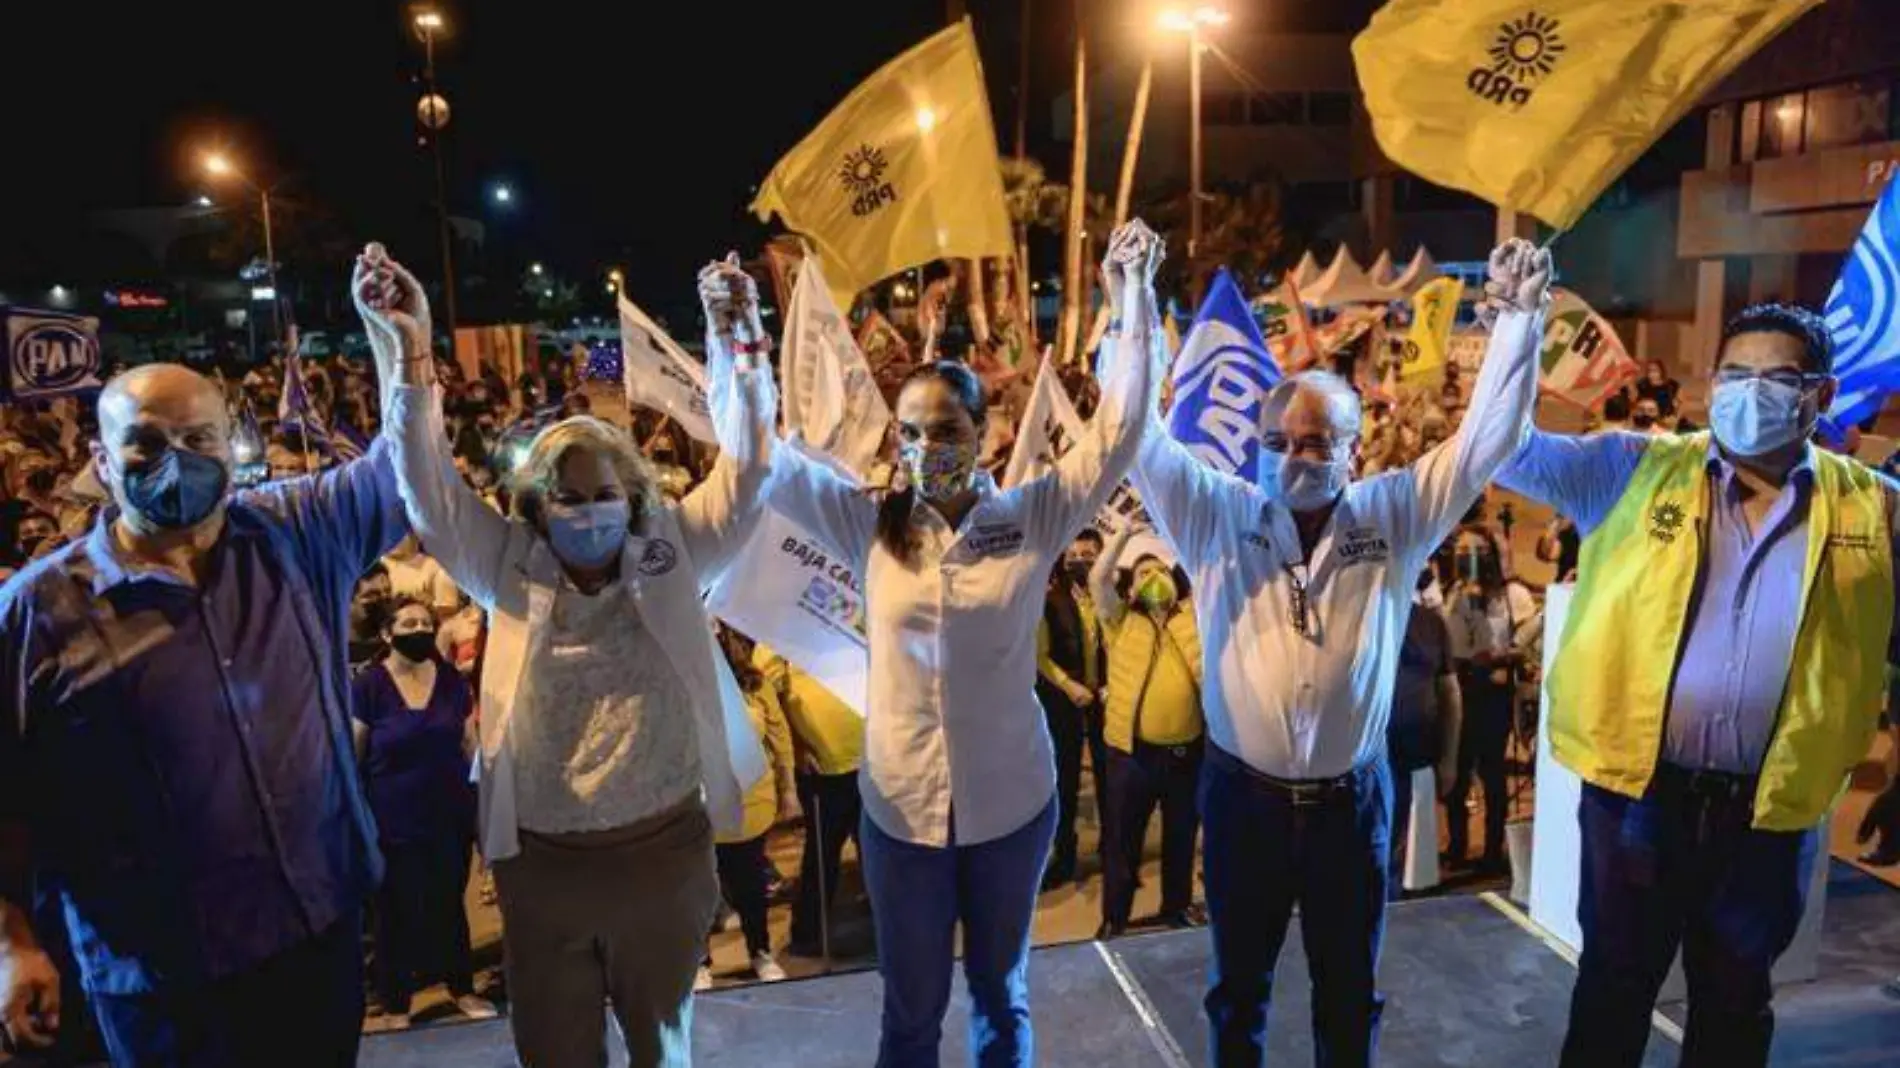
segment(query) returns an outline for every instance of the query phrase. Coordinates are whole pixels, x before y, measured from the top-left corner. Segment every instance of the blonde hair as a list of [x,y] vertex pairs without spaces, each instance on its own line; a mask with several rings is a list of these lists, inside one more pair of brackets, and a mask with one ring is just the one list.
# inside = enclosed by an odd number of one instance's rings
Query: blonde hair
[[544,428],[531,440],[526,455],[511,476],[512,510],[515,516],[539,528],[545,528],[545,501],[558,483],[560,466],[571,452],[579,450],[606,454],[627,495],[631,510],[630,531],[644,534],[648,518],[657,513],[662,506],[657,473],[630,435],[613,424],[591,416],[572,416]]

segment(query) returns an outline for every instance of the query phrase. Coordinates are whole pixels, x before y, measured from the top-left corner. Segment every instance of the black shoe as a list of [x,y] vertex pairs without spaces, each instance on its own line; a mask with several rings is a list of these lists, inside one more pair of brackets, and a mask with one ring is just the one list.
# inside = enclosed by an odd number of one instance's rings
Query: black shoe
[[1184,909],[1160,914],[1158,918],[1162,924],[1171,929],[1178,930],[1198,929],[1204,927],[1207,921],[1204,910],[1200,905],[1191,905]]
[[1126,928],[1123,924],[1104,922],[1099,926],[1094,938],[1098,941],[1103,941],[1121,937],[1125,934]]

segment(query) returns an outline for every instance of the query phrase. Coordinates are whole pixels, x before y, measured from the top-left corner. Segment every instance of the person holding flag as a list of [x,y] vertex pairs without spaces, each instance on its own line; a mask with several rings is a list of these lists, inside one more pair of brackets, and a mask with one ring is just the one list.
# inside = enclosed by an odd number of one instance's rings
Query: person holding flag
[[[1350,481],[1361,426],[1360,403],[1348,382],[1324,371],[1302,371],[1269,390],[1257,416],[1257,473],[1252,483],[1204,463],[1151,415],[1133,480],[1160,532],[1189,574],[1202,641],[1206,746],[1200,785],[1205,887],[1213,940],[1213,976],[1205,1002],[1217,1068],[1256,1068],[1262,1061],[1274,969],[1294,906],[1299,905],[1313,984],[1313,1024],[1320,1064],[1357,1067],[1372,1064],[1382,1004],[1374,983],[1388,889],[1392,788],[1384,743],[1400,653],[1418,575],[1430,557],[1524,438],[1535,399],[1537,353],[1551,268],[1548,254],[1516,239],[1492,252],[1487,292],[1499,311],[1468,417],[1454,436],[1411,465],[1373,478]],[[1125,394],[1132,376],[1108,379]]]
[[1125,380],[1099,410],[1080,440],[1046,474],[1002,491],[976,464],[987,416],[980,381],[965,365],[938,361],[911,374],[898,397],[899,477],[878,502],[794,446],[777,448],[771,505],[846,554],[842,563],[863,578],[869,629],[869,701],[861,788],[865,812],[860,835],[865,879],[872,900],[884,993],[879,1068],[936,1066],[959,921],[971,1004],[971,1052],[982,1068],[1025,1067],[1035,1063],[1027,978],[1031,923],[1057,816],[1055,771],[1049,732],[1035,697],[1035,637],[1051,567],[1114,491],[1133,459],[1155,391],[1148,330],[1157,312],[1152,283],[1164,249],[1159,237],[1137,220],[1112,235],[1105,270],[1122,289],[1117,300],[1141,313],[1115,365]]
[[701,271],[700,294],[709,326],[709,400],[723,453],[707,481],[677,505],[662,499],[654,472],[625,431],[587,416],[565,418],[536,433],[515,473],[511,517],[498,515],[462,481],[447,455],[426,300],[420,284],[373,245],[357,264],[351,288],[390,393],[387,429],[409,521],[459,587],[489,614],[491,625],[481,678],[478,834],[499,889],[513,1035],[521,1062],[539,1068],[593,1068],[607,1062],[601,1006],[609,1005],[634,1068],[689,1064],[692,989],[718,896],[713,837],[743,830],[745,789],[766,774],[760,745],[701,598],[701,588],[730,562],[757,522],[772,449],[773,380],[764,356],[756,293],[733,258]]
[[[1502,486],[1552,505],[1583,532],[1576,590],[1547,686],[1552,754],[1583,779],[1579,813],[1582,847],[1579,917],[1584,941],[1562,1061],[1565,1068],[1617,1068],[1641,1063],[1656,997],[1680,946],[1689,989],[1682,1065],[1739,1068],[1766,1065],[1773,1028],[1771,970],[1796,935],[1828,811],[1877,730],[1894,630],[1896,490],[1859,462],[1810,446],[1810,433],[1837,393],[1828,327],[1807,308],[1770,304],[1746,308],[1727,323],[1712,384],[1711,435],[1607,433],[1580,438],[1535,432],[1499,478]],[[1900,842],[1900,787],[1890,787],[1869,828]]]

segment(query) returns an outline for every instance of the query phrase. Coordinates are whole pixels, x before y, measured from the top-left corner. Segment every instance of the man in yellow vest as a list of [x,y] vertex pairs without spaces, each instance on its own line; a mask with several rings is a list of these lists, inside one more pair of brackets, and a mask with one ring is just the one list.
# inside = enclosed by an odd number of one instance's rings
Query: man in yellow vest
[[1852,767],[1866,755],[1881,710],[1895,605],[1894,488],[1864,464],[1810,447],[1807,439],[1836,392],[1828,330],[1818,315],[1797,306],[1766,305],[1747,308],[1727,324],[1713,386],[1712,435],[1607,433],[1578,438],[1535,433],[1500,477],[1501,485],[1554,505],[1584,532],[1576,591],[1549,685],[1549,735],[1555,756],[1582,778],[1580,906],[1583,947],[1562,1063],[1566,1068],[1636,1066],[1643,1057],[1655,997],[1680,946],[1689,987],[1683,1066],[1765,1066],[1773,1028],[1771,968],[1795,937],[1811,867],[1823,847],[1818,831]]

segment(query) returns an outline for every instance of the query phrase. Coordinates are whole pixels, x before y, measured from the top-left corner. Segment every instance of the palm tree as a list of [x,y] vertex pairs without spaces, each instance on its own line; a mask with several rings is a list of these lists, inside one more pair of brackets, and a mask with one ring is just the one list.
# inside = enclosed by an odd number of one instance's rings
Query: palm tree
[[1282,265],[1287,243],[1282,185],[1276,180],[1259,181],[1239,191],[1220,191],[1204,194],[1200,263],[1188,263],[1185,254],[1185,236],[1189,211],[1188,193],[1181,189],[1143,204],[1141,212],[1161,233],[1172,235],[1170,255],[1163,267],[1165,285],[1181,291],[1192,288],[1203,268],[1226,265],[1248,289],[1262,285],[1266,273]]

